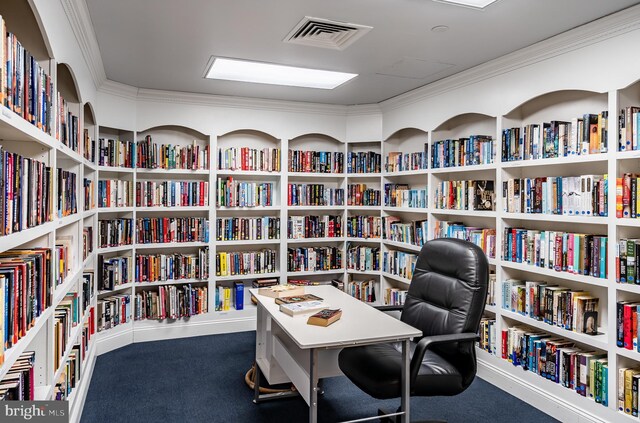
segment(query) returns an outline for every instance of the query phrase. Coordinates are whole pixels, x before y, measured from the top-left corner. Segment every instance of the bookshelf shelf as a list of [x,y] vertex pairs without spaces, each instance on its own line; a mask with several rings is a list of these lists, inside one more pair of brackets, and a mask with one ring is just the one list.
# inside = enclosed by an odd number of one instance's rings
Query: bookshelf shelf
[[51,385],[47,385],[43,386],[38,386],[34,388],[34,396],[36,401],[44,401],[50,398],[53,392],[53,386]]
[[78,268],[70,273],[67,277],[63,282],[63,283],[55,287],[52,306],[54,309],[61,302],[64,297],[69,291],[72,286],[79,280],[82,275],[82,269]]
[[137,169],[133,168],[120,167],[104,166],[98,166],[97,168],[99,172],[118,173],[135,173]]
[[425,214],[430,212],[430,209],[426,208],[420,208],[400,207],[383,207],[383,211],[389,214],[398,213],[416,213]]
[[288,176],[289,180],[301,180],[321,178],[332,179],[336,180],[345,178],[346,174],[342,173],[323,173],[301,172],[288,172]]
[[498,264],[498,260],[495,258],[487,257],[489,264],[495,266]]
[[[280,210],[280,206],[257,206],[255,207],[216,207],[216,210],[219,211],[225,212],[226,211],[278,211]],[[293,207],[287,207],[291,209]]]
[[365,238],[351,237],[347,237],[346,240],[348,242],[361,243],[374,244],[378,244],[381,242],[381,238]]
[[100,213],[130,213],[134,211],[136,209],[133,207],[100,207],[96,210]]
[[169,242],[167,243],[150,243],[146,244],[142,243],[138,243],[134,244],[136,250],[153,249],[162,249],[184,247],[202,247],[210,245],[208,242]]
[[185,284],[192,284],[207,283],[210,279],[175,279],[171,280],[151,282],[134,282],[135,288],[145,288],[149,287],[166,285]]
[[382,173],[347,173],[346,176],[350,179],[379,179],[382,175]]
[[92,209],[85,211],[82,212],[82,217],[85,218],[89,218],[95,216],[98,210],[94,208],[95,209]]
[[346,206],[348,210],[359,211],[380,211],[380,206]]
[[635,350],[630,350],[628,349],[615,346],[615,353],[619,355],[635,361],[640,361],[640,352],[639,352]]
[[84,158],[82,158],[82,161],[83,165],[91,170],[96,171],[97,169],[97,165]]
[[297,244],[318,243],[327,243],[344,242],[346,238],[342,237],[324,237],[322,238],[307,238],[291,239],[287,239],[287,244]]
[[538,221],[548,221],[568,223],[577,223],[590,224],[607,225],[608,221],[607,217],[595,216],[576,216],[566,215],[544,214],[518,213],[502,213],[502,218],[505,219],[519,220]]
[[203,211],[207,211],[211,208],[208,206],[156,206],[154,207],[137,207],[134,209],[138,212],[184,212]]
[[497,314],[498,312],[498,308],[496,305],[492,305],[489,304],[485,305],[485,311],[490,312],[494,314]]
[[501,261],[500,266],[504,268],[519,270],[545,276],[551,277],[555,279],[559,279],[578,282],[595,286],[606,287],[608,283],[608,279],[597,278],[590,276],[573,274],[573,273],[557,271],[550,269],[520,263]]
[[444,209],[432,209],[430,213],[439,215],[460,216],[469,216],[489,218],[495,218],[497,215],[495,211],[482,211],[466,210]]
[[503,316],[519,322],[539,329],[545,332],[551,333],[561,337],[592,346],[599,349],[604,350],[608,350],[608,339],[606,334],[600,334],[593,336],[564,329],[560,327],[542,322],[505,309],[501,309],[500,312]]
[[640,150],[633,150],[629,151],[616,151],[615,154],[615,158],[619,160],[631,160],[640,158]]
[[406,243],[388,240],[383,240],[383,244],[395,247],[400,248],[419,253],[422,249],[422,247]]
[[52,221],[40,225],[7,235],[0,236],[0,250],[4,251],[12,249],[33,239],[39,238],[51,232],[57,223]]
[[436,168],[430,169],[432,174],[441,174],[458,173],[479,171],[490,170],[495,170],[498,166],[494,163],[488,164],[474,165],[453,167],[441,168]]
[[178,176],[187,175],[201,175],[208,176],[211,171],[207,169],[163,169],[159,168],[153,169],[139,168],[135,169],[136,174],[143,175],[159,175],[163,176],[172,175]]
[[370,271],[366,270],[364,271],[353,269],[347,269],[347,273],[350,274],[360,275],[373,276],[380,276],[381,272],[379,270],[375,271]]
[[58,153],[63,154],[61,155],[65,156],[60,158],[70,160],[78,164],[82,164],[85,160],[82,156],[67,146],[58,141],[57,146]]
[[20,116],[14,113],[3,105],[0,105],[0,138],[7,140],[12,140],[24,142],[35,142],[49,149],[54,149],[58,142],[57,140],[39,129],[35,126],[28,122]]
[[[295,211],[311,211],[332,210],[344,210],[346,206],[288,206],[286,207],[288,210]],[[350,209],[354,209],[350,206],[349,207]]]
[[119,246],[98,248],[97,251],[98,254],[104,254],[117,252],[126,251],[132,250],[133,246],[133,244],[126,244],[128,245],[123,245]]
[[134,285],[133,281],[129,283],[124,284],[116,286],[115,286],[113,290],[106,290],[98,291],[97,295],[99,296],[103,296],[116,294],[120,292],[121,291],[130,290]]
[[273,273],[268,273],[250,274],[246,275],[224,276],[215,276],[215,281],[227,281],[259,279],[268,278],[275,278],[281,276],[280,272],[271,272]]
[[556,166],[561,165],[561,166],[577,164],[601,162],[605,162],[609,159],[607,154],[590,154],[588,155],[575,155],[564,157],[529,160],[525,160],[502,162],[500,166],[502,169],[535,167],[535,168],[543,166]]
[[57,226],[59,227],[63,227],[79,221],[82,217],[81,213],[78,212],[71,215],[59,218],[57,218]]
[[287,276],[294,277],[303,276],[334,275],[342,273],[346,272],[345,271],[345,269],[333,269],[335,270],[317,271],[294,271],[296,272],[289,271],[287,272]]
[[280,244],[282,240],[278,239],[265,239],[261,240],[244,240],[222,241],[215,241],[216,246],[235,246],[258,245],[263,245]]
[[82,331],[84,320],[73,327],[69,336],[67,340],[67,345],[62,357],[60,360],[61,365],[56,371],[52,380],[57,381],[65,367],[65,363],[68,359],[74,345],[77,342],[79,335]]
[[404,284],[409,285],[411,282],[411,280],[403,277],[398,276],[382,271],[381,270],[381,275],[388,278]]
[[386,178],[396,178],[410,176],[421,175],[426,176],[430,174],[432,170],[426,169],[420,169],[418,170],[401,171],[395,172],[384,172],[383,171],[382,176]]
[[215,175],[222,177],[227,177],[232,176],[230,177],[243,176],[261,176],[271,178],[278,178],[281,176],[280,172],[256,171],[245,171],[221,170],[217,170]]
[[635,228],[640,227],[640,219],[624,218],[617,218],[615,222],[618,227],[633,227]]
[[624,283],[615,283],[615,289],[618,290],[632,293],[636,294],[640,294],[640,285]]

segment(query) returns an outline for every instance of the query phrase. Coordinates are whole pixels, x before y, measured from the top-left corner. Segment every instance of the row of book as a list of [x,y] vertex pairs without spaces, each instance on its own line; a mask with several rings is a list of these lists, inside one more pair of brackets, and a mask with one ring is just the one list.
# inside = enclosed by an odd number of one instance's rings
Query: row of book
[[427,187],[421,188],[412,188],[407,184],[384,184],[384,203],[385,207],[419,208],[427,208],[428,200]]
[[99,299],[97,302],[96,320],[97,330],[99,332],[113,328],[119,325],[127,323],[132,321],[132,312],[131,295],[122,293]]
[[69,106],[69,105],[58,91],[57,96],[57,121],[55,135],[58,140],[71,149],[76,152],[79,152],[80,132],[80,128],[79,117],[74,114]]
[[383,252],[382,263],[382,271],[408,280],[412,279],[413,274],[418,257],[417,254],[394,250],[391,250]]
[[502,303],[503,308],[539,321],[571,331],[593,335],[598,334],[599,304],[599,298],[592,295],[587,291],[581,290],[573,290],[569,288],[538,281],[524,281],[512,279],[508,279],[501,283],[503,296]]
[[640,306],[640,302],[634,301],[616,301],[616,343],[617,347],[640,352],[640,348],[638,340],[638,307]]
[[209,219],[202,217],[148,217],[136,219],[136,239],[139,244],[160,243],[202,242],[209,242]]
[[640,263],[639,259],[640,253],[640,239],[633,239],[621,238],[616,245],[616,255],[615,259],[616,263],[616,281],[620,283],[640,284],[640,269],[638,266]]
[[138,181],[136,184],[136,207],[156,207],[160,206],[164,207],[183,206],[209,206],[209,182],[205,181]]
[[608,365],[606,354],[593,351],[586,351],[577,346],[571,341],[551,336],[546,333],[524,327],[514,326],[502,331],[502,358],[506,359],[514,365],[537,374],[544,378],[575,391],[580,395],[594,400],[604,406],[608,406]]
[[83,178],[84,200],[84,211],[88,211],[93,209],[96,207],[95,198],[95,185],[92,179]]
[[218,148],[218,170],[249,171],[280,172],[280,148],[270,148],[266,147],[261,149],[245,147]]
[[53,217],[53,170],[42,162],[24,157],[18,154],[9,152],[0,146],[0,223],[0,235],[6,235],[52,221]]
[[74,265],[75,260],[74,255],[74,241],[72,236],[64,236],[58,235],[55,241],[55,245],[53,249],[54,277],[55,286],[61,285],[66,279]]
[[83,316],[88,311],[93,299],[94,295],[95,282],[94,275],[93,271],[83,272],[82,278],[81,295],[81,308]]
[[95,140],[91,138],[89,133],[89,129],[85,128],[83,136],[83,146],[82,151],[83,157],[92,163],[95,163]]
[[246,207],[269,206],[274,205],[274,184],[262,182],[241,182],[233,179],[232,176],[227,178],[218,178],[216,187],[217,191],[216,204],[219,207]]
[[14,34],[7,31],[6,23],[0,15],[0,67],[0,103],[49,135],[54,135],[56,124],[56,114],[54,86],[53,80],[30,52],[26,50]]
[[502,162],[512,161],[541,159],[604,153],[608,152],[608,111],[603,111],[598,114],[585,114],[581,117],[574,118],[570,121],[552,121],[539,124],[528,124],[521,127],[508,128],[502,131]]
[[55,381],[54,392],[54,400],[59,401],[68,400],[70,394],[77,386],[80,380],[82,369],[82,362],[85,356],[80,343],[73,345],[65,362],[57,381]]
[[310,215],[302,216],[289,216],[287,222],[287,235],[288,239],[330,238],[342,236],[342,216],[338,215],[324,215],[320,216]]
[[389,152],[386,157],[385,162],[385,171],[388,173],[402,172],[420,170],[426,170],[428,167],[428,144],[424,143],[424,151],[410,153],[396,152]]
[[378,216],[355,215],[355,216],[347,216],[347,237],[374,239],[381,237],[381,229],[382,219]]
[[468,138],[442,140],[434,142],[431,149],[431,165],[432,169],[486,164],[490,164],[494,162],[495,149],[492,137],[487,135],[472,135]]
[[607,236],[564,232],[558,231],[545,231],[506,227],[504,231],[502,260],[519,263],[523,263],[533,266],[581,275],[588,275],[597,278],[606,279],[608,274],[607,249]]
[[425,219],[407,222],[403,222],[401,218],[393,216],[384,216],[382,219],[382,228],[383,238],[388,241],[399,242],[418,246],[422,246],[427,240],[429,231],[428,230],[428,220]]
[[288,149],[288,172],[316,173],[337,173],[339,174],[344,172],[343,162],[344,162],[344,152],[312,151],[294,150]]
[[153,141],[151,136],[147,135],[144,140],[137,142],[136,149],[136,164],[137,168],[148,169],[165,169],[170,170],[175,169],[192,170],[209,169],[210,157],[208,145],[200,146],[195,139],[192,144],[184,145],[160,144]]
[[608,216],[608,202],[607,196],[608,188],[608,175],[589,175],[558,177],[545,177],[514,179],[503,180],[502,206],[504,211],[511,213],[534,213],[576,216]]
[[347,253],[347,266],[349,270],[366,271],[380,271],[380,247],[356,246],[348,248]]
[[129,256],[104,257],[102,254],[98,254],[97,259],[96,273],[98,280],[98,291],[113,291],[116,287],[134,282],[133,268],[134,270],[133,258]]
[[216,276],[231,276],[270,273],[276,272],[277,266],[277,251],[273,249],[264,249],[259,251],[241,252],[216,252]]
[[297,248],[287,248],[287,271],[292,272],[327,271],[331,270],[344,269],[341,247],[301,247]]
[[624,173],[622,178],[616,178],[616,218],[636,218],[640,217],[640,191],[639,176],[636,174],[628,173]]
[[496,320],[492,318],[487,317],[483,317],[480,322],[479,331],[478,330],[479,339],[476,344],[477,347],[493,355],[497,355],[495,348],[497,343],[495,342],[496,336]]
[[325,188],[325,184],[288,184],[287,199],[289,206],[340,206],[344,205],[344,188]]
[[436,209],[461,210],[473,210],[477,211],[494,210],[495,198],[494,181],[490,180],[453,180],[449,181],[442,181],[436,185],[434,203]]
[[107,179],[103,180],[98,180],[98,207],[103,208],[109,208],[132,207],[134,204],[134,196],[135,194],[133,182],[132,180],[117,179]]
[[136,162],[135,159],[135,153],[136,147],[134,141],[122,141],[118,139],[111,139],[99,138],[98,143],[98,166],[116,167],[133,168]]
[[436,220],[434,224],[434,231],[433,235],[434,239],[441,238],[452,238],[463,239],[473,243],[481,248],[488,258],[496,258],[496,230],[491,228],[482,228],[466,226],[462,223],[455,222],[441,221]]
[[77,177],[76,173],[71,172],[58,168],[57,171],[57,183],[58,187],[57,194],[57,212],[59,218],[71,215],[77,213]]
[[188,279],[200,279],[204,280],[208,279],[209,273],[209,249],[207,247],[198,249],[197,253],[143,254],[136,254],[135,261],[135,280],[138,282],[161,282]]
[[0,349],[0,357],[4,356],[4,350],[11,347],[26,335],[27,331],[33,326],[36,320],[52,302],[52,291],[53,285],[52,266],[53,254],[51,249],[45,248],[33,248],[31,249],[11,250],[0,253],[0,326],[2,345]]
[[233,287],[220,285],[216,286],[215,297],[215,311],[229,311],[232,307],[236,310],[244,310],[244,283],[237,281],[233,283]]
[[19,356],[8,371],[0,381],[0,400],[5,401],[31,401],[35,400],[35,351],[23,351]]
[[497,303],[497,299],[500,294],[500,290],[497,286],[496,274],[494,270],[490,270],[489,276],[489,280],[487,293],[486,304],[487,305],[495,306]]
[[54,362],[54,369],[58,370],[62,363],[62,359],[66,351],[72,329],[80,323],[82,317],[80,307],[78,294],[75,292],[69,292],[57,306],[54,311],[54,320],[53,324],[54,332],[53,340],[54,350],[53,356]]
[[346,157],[347,167],[347,173],[381,173],[381,167],[382,159],[381,154],[373,151],[366,152],[348,152]]
[[361,281],[351,281],[346,284],[345,292],[357,299],[364,302],[370,303],[374,303],[376,300],[376,296],[375,287],[376,281],[372,279]]
[[116,218],[112,219],[100,219],[98,222],[98,248],[105,248],[127,245],[131,245],[133,243],[134,235],[134,224],[132,218]]
[[217,218],[216,223],[216,241],[222,241],[249,240],[276,240],[280,239],[280,217],[264,216],[262,217],[231,217]]
[[202,314],[208,312],[208,289],[206,285],[202,286],[193,286],[190,284],[184,284],[179,286],[172,285],[160,286],[156,290],[145,290],[136,293],[134,299],[135,309],[134,319],[138,320],[153,319],[158,320],[187,318],[196,315]]
[[628,151],[640,149],[640,140],[638,128],[640,127],[640,107],[636,106],[628,106],[622,109],[621,109],[618,117],[619,133],[618,132],[619,139],[619,151]]
[[381,206],[381,193],[379,189],[367,188],[366,184],[349,184],[347,188],[347,205],[352,206]]
[[400,306],[404,305],[407,293],[407,290],[396,288],[386,288],[384,298],[384,305],[393,305]]

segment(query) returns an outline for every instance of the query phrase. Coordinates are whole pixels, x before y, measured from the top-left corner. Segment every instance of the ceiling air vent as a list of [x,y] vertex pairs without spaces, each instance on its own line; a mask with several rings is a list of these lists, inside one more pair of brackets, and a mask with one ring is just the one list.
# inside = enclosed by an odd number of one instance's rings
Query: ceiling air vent
[[320,18],[306,17],[285,37],[284,42],[332,49],[343,50],[368,32],[373,27],[349,23],[338,22]]

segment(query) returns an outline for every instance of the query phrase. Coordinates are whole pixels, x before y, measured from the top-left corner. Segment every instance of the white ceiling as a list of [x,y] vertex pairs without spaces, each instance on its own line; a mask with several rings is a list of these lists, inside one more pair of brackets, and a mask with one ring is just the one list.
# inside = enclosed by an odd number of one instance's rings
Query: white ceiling
[[[108,79],[140,88],[349,105],[376,103],[514,51],[640,2],[633,0],[501,0],[482,11],[426,0],[86,0]],[[306,89],[203,79],[210,56],[230,57],[360,74],[357,78],[333,90]],[[371,26],[372,30],[343,51],[283,43],[285,37],[304,16],[309,16]],[[430,29],[439,25],[449,26],[447,32],[434,32]]]

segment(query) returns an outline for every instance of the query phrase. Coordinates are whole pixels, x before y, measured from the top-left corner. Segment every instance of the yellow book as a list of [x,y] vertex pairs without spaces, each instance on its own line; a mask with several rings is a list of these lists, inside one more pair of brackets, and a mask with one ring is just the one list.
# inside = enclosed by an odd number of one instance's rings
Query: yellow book
[[229,255],[225,252],[221,252],[220,255],[220,272],[221,276],[227,276],[227,255]]
[[224,287],[224,297],[223,310],[228,311],[226,310],[230,310],[231,289],[230,287]]
[[624,413],[631,415],[632,411],[632,390],[633,376],[640,373],[637,369],[626,369],[624,372]]

